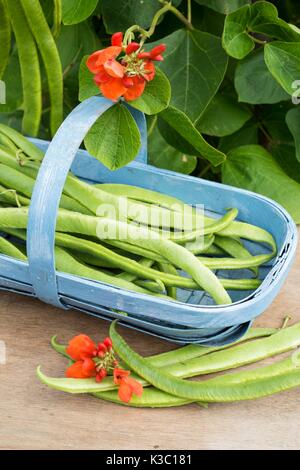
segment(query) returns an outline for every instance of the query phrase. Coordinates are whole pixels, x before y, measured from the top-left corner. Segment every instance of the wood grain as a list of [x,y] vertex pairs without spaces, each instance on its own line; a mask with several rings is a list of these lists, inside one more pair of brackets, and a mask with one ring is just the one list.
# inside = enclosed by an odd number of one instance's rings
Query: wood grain
[[[147,409],[131,409],[104,402],[88,396],[73,396],[49,389],[35,378],[35,367],[40,363],[47,374],[57,376],[63,373],[66,362],[49,347],[49,338],[58,333],[60,341],[67,340],[75,334],[83,332],[99,340],[107,333],[107,323],[74,311],[64,312],[28,298],[2,292],[0,296],[0,340],[5,341],[7,349],[7,364],[0,367],[0,449],[7,449],[151,449],[193,450],[197,449],[300,449],[300,390],[298,389],[256,401],[221,405],[210,405],[209,409],[202,409],[195,405],[179,408],[155,410]],[[280,327],[285,315],[290,314],[293,318],[293,322],[300,321],[299,287],[300,283],[300,251],[299,247],[296,262],[280,294],[263,316],[256,322],[256,326]],[[122,330],[132,346],[144,355],[157,353],[173,348],[169,344],[127,329]]]

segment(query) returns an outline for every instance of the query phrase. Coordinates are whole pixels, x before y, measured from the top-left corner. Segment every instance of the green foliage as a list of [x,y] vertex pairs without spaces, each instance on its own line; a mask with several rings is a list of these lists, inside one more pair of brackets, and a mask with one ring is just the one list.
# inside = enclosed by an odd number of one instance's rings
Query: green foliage
[[[200,31],[189,31],[181,28],[163,39],[167,48],[161,68],[166,74],[171,82],[172,92],[172,97],[171,104],[177,108],[185,112],[193,122],[197,121],[219,88],[223,80],[227,66],[227,56],[222,48],[220,39],[208,33],[204,33]],[[148,46],[153,47],[157,43],[153,43]]]
[[[184,142],[183,146],[186,142],[192,149],[192,152],[186,152],[202,156],[216,166],[223,162],[226,158],[226,156],[206,142],[202,136],[187,116],[181,111],[173,107],[169,107],[160,114],[160,117],[165,121],[165,125],[161,124],[160,129],[165,138],[171,146],[174,141],[174,132],[177,133]],[[166,128],[166,123],[168,127]]]
[[288,23],[278,18],[278,13],[276,7],[270,2],[260,1],[251,5],[246,5],[238,10],[233,12],[226,17],[223,36],[223,44],[225,49],[229,55],[237,59],[242,59],[248,55],[255,47],[255,37],[252,33],[259,33],[267,36],[273,38],[286,41],[300,41],[300,37],[299,32],[295,31]]
[[79,23],[89,18],[96,8],[99,0],[62,0],[62,20],[65,25],[70,25]]
[[251,112],[245,107],[237,103],[235,97],[228,96],[220,93],[216,95],[203,115],[198,122],[197,127],[203,133],[212,136],[222,137],[230,135],[239,130],[251,117]]
[[133,107],[139,110],[148,115],[152,115],[157,114],[168,106],[171,98],[171,87],[169,82],[167,78],[163,72],[158,69],[155,77],[152,81],[148,83],[142,96],[135,100],[130,103]]
[[273,76],[286,92],[292,95],[295,90],[293,83],[299,79],[300,73],[300,43],[295,43],[276,42],[265,45],[265,61],[270,71]]
[[[143,96],[129,104],[147,114],[149,133],[149,162],[158,167],[224,182],[256,191],[273,198],[284,205],[300,223],[300,191],[300,113],[299,109],[300,83],[300,5],[298,1],[204,0],[191,0],[191,18],[188,14],[188,0],[172,0],[172,9],[157,18],[157,12],[166,5],[158,0],[40,0],[44,17],[42,24],[45,38],[45,19],[55,39],[55,44],[51,42],[52,58],[59,56],[64,82],[63,108],[65,116],[81,101],[101,93],[86,65],[86,60],[91,53],[110,45],[110,34],[125,30],[135,24],[147,30],[152,26],[154,16],[157,20],[145,45],[146,51],[163,42],[167,46],[163,62],[156,62],[157,75],[146,87]],[[87,137],[85,143],[88,150],[110,169],[119,168],[136,158],[140,144],[140,137],[136,124],[125,106],[118,104],[101,117]],[[28,119],[29,77],[19,75],[25,48],[17,47],[14,33],[11,41],[10,31],[13,20],[8,13],[7,0],[0,0],[0,75],[6,84],[6,104],[0,104],[0,121],[19,129],[24,125],[24,110]],[[55,67],[46,57],[40,30],[31,24],[32,41],[37,45],[42,81],[42,95],[43,111],[39,137],[50,139],[50,116],[55,114],[53,98],[60,84],[58,80],[45,80],[46,64],[48,76],[58,76],[58,62]],[[29,11],[32,2],[21,0]],[[139,41],[139,32],[134,38]]]
[[195,1],[201,5],[204,5],[218,12],[225,14],[229,14],[245,5],[250,3],[252,1],[250,0],[197,0]]
[[111,170],[115,170],[120,168],[133,160],[139,150],[141,144],[139,130],[131,114],[124,105],[117,104],[108,110],[99,118],[85,138],[85,145],[90,154],[95,157]]
[[288,95],[272,76],[265,63],[263,50],[259,49],[249,55],[237,65],[234,82],[236,90],[238,94],[238,98],[240,102],[252,104],[270,104],[277,103],[281,101],[289,99]]

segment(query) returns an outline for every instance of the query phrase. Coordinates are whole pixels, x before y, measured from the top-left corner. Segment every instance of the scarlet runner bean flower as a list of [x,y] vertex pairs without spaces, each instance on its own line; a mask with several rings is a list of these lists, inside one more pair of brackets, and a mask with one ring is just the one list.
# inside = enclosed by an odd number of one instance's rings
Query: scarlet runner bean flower
[[108,374],[113,372],[115,385],[119,385],[119,396],[121,400],[127,403],[130,401],[133,394],[141,396],[143,389],[142,385],[138,382],[130,377],[130,371],[126,371],[118,368],[118,362],[115,357],[113,349],[112,340],[108,337],[101,343],[97,346],[91,338],[82,334],[75,337],[70,341],[66,350],[67,354],[75,361],[66,371],[66,377],[78,379],[83,379],[95,377],[96,382],[101,382]]
[[87,66],[94,75],[94,81],[102,93],[105,97],[114,100],[124,97],[126,101],[131,101],[136,99],[141,96],[144,91],[146,84],[154,79],[156,71],[153,61],[159,61],[163,60],[162,54],[167,47],[163,44],[154,47],[150,52],[145,52],[141,49],[141,45],[136,42],[130,42],[127,46],[123,45],[123,34],[119,32],[113,35],[111,41],[111,46],[93,53],[87,60]]
[[143,386],[136,380],[130,377],[130,371],[126,371],[121,369],[114,368],[114,380],[115,384],[120,386],[119,388],[118,395],[121,400],[126,403],[129,403],[131,399],[133,394],[139,397],[142,396],[143,390]]

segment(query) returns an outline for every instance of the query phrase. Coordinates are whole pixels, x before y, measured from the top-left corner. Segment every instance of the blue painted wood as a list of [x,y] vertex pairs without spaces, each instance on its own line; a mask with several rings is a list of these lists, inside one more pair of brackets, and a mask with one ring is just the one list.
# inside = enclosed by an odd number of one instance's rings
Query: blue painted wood
[[[139,160],[115,172],[111,172],[86,152],[78,148],[86,132],[102,111],[110,106],[111,102],[98,98],[93,98],[78,107],[62,126],[52,143],[34,140],[38,146],[47,152],[37,182],[30,211],[29,235],[28,239],[29,264],[0,255],[0,288],[38,297],[49,303],[65,308],[77,308],[87,313],[110,319],[119,318],[123,324],[174,342],[196,342],[207,345],[218,345],[234,341],[247,330],[252,320],[262,313],[277,295],[290,269],[295,255],[297,236],[295,225],[287,212],[275,202],[256,194],[227,186],[159,169],[146,165],[146,144],[141,148]],[[229,306],[213,306],[209,295],[200,296],[202,305],[185,304],[122,290],[102,283],[62,273],[55,273],[53,255],[55,221],[60,197],[70,164],[74,174],[93,183],[102,182],[125,183],[152,189],[175,196],[190,204],[202,203],[209,214],[223,214],[228,207],[238,207],[240,220],[261,226],[271,232],[277,241],[278,254],[273,264],[264,267],[259,271],[263,282],[259,289],[250,293],[232,292],[233,304]],[[134,110],[130,110],[138,123],[143,140],[146,134],[145,118]],[[255,255],[262,248],[250,242],[251,250]],[[128,312],[127,318],[119,314],[115,310]]]
[[[54,247],[56,220],[58,208],[66,178],[78,150],[88,131],[102,114],[115,104],[112,101],[98,97],[93,97],[82,103],[75,109],[71,113],[61,126],[50,145],[47,151],[40,169],[32,196],[29,213],[27,247],[28,258],[30,267],[30,278],[36,294],[39,299],[45,302],[61,308],[65,308],[59,298],[56,281]],[[132,110],[133,117],[137,120],[144,141],[147,139],[145,118],[139,111]],[[147,143],[144,142],[140,153],[138,159],[145,162],[147,149]]]

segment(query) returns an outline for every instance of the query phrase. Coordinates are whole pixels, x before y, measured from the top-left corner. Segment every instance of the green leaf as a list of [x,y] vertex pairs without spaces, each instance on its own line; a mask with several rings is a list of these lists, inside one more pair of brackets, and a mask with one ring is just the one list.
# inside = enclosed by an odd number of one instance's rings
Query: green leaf
[[89,70],[86,64],[87,60],[89,56],[84,56],[81,63],[80,67],[79,76],[79,101],[83,101],[91,97],[99,94],[100,92],[99,88],[96,85],[94,81],[94,76]]
[[273,42],[265,45],[265,61],[269,70],[275,79],[282,87],[285,91],[291,95],[295,94],[295,87],[292,85],[299,80],[300,74],[300,43]]
[[62,0],[62,20],[65,25],[71,25],[79,23],[85,20],[92,15],[98,4],[98,0]]
[[19,61],[18,56],[15,51],[10,57],[6,70],[2,79],[6,86],[6,104],[0,104],[0,113],[10,113],[15,111],[22,106],[23,100],[22,82]]
[[300,184],[295,181],[288,176],[270,153],[262,147],[257,145],[251,145],[249,146],[243,146],[235,149],[230,152],[226,161],[223,166],[222,179],[223,183],[250,190],[261,194],[271,198],[278,202],[290,212],[296,223],[300,223]]
[[191,174],[195,170],[197,163],[197,157],[187,155],[177,150],[166,142],[156,127],[152,133],[149,139],[148,151],[149,163],[156,167],[165,169],[185,174]]
[[154,80],[147,83],[144,91],[141,97],[136,100],[130,102],[130,105],[148,115],[156,114],[168,107],[171,97],[171,88],[170,83],[166,76],[161,70],[157,69],[156,74]]
[[[214,165],[216,166],[225,161],[226,156],[221,152],[213,147],[207,142],[205,140],[200,133],[195,127],[190,119],[181,111],[171,106],[159,115],[161,119],[162,119],[184,139],[192,148],[195,151],[191,154],[200,155],[210,161]],[[172,145],[172,140],[169,142],[167,138],[168,143]]]
[[228,14],[234,11],[251,2],[251,0],[197,0],[195,1],[201,5],[204,5],[220,13],[224,14]]
[[86,136],[85,141],[85,145],[89,153],[100,161],[111,170],[119,169],[135,159],[138,153],[141,143],[140,133],[136,123],[131,114],[125,106],[121,104],[116,104],[105,112],[97,121]]
[[263,50],[261,49],[252,53],[245,59],[238,63],[235,74],[235,87],[238,94],[239,101],[254,104],[272,104],[289,99],[289,96],[275,80],[269,71],[265,63]]
[[[157,0],[102,0],[102,11],[104,23],[107,33],[111,34],[119,31],[123,31],[136,24],[143,28],[147,28],[151,25],[153,17],[162,6],[162,4]],[[181,2],[181,0],[176,0],[171,2],[174,6],[178,6]]]
[[295,107],[288,111],[287,115],[286,116],[286,122],[289,129],[294,138],[296,150],[296,157],[299,163],[300,161],[300,109],[299,107]]
[[258,143],[258,128],[256,122],[251,121],[246,123],[244,127],[233,134],[232,135],[221,138],[219,144],[219,148],[222,152],[227,153],[231,150],[237,147],[244,145],[250,145]]
[[[164,38],[163,41],[167,46],[167,50],[164,54],[165,61],[161,63],[161,68],[166,74],[171,82],[172,92],[171,104],[185,113],[195,123],[204,111],[211,100],[218,90],[223,80],[227,66],[227,56],[222,48],[220,39],[210,34],[195,30],[191,31],[181,29]],[[149,48],[153,47],[162,41],[157,41],[159,42],[148,45]]]
[[251,17],[251,9],[249,5],[245,5],[245,6],[234,12],[228,15],[225,20],[223,36],[222,37],[223,46],[227,53],[231,56],[237,59],[241,59],[245,57],[253,50],[255,45],[253,40],[246,31],[247,25],[249,24]]
[[213,136],[222,137],[232,134],[240,129],[252,116],[250,111],[245,107],[240,105],[231,97],[219,93],[214,97],[209,106],[196,125],[199,131],[205,134]]
[[286,22],[278,18],[278,12],[275,6],[268,2],[261,1],[250,5],[246,5],[230,14],[226,17],[224,26],[223,39],[223,46],[229,55],[237,59],[242,59],[248,55],[255,47],[255,42],[250,33],[259,33],[277,39],[288,41],[300,41],[300,34]]

